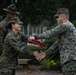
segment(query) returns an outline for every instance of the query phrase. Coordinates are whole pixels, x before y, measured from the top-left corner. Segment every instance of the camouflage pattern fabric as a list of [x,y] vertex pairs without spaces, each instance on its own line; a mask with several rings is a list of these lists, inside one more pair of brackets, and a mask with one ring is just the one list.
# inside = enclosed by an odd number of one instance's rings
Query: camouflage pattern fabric
[[59,25],[54,28],[47,31],[35,37],[39,39],[40,38],[49,38],[54,36],[58,37],[58,39],[48,50],[47,52],[46,50],[46,53],[50,53],[54,51],[55,50],[57,49],[55,48],[59,48],[60,52],[60,54],[61,64],[65,64],[64,63],[72,60],[76,60],[76,30],[74,26],[71,22],[67,21],[66,22]]
[[76,75],[76,61],[72,61],[63,65],[62,70],[64,75]]
[[15,71],[11,69],[3,68],[0,70],[0,75],[15,75]]
[[7,25],[10,20],[10,19],[5,18],[5,19],[0,22],[0,56],[2,54],[3,48],[4,39],[8,32]]
[[0,27],[0,56],[1,56],[3,49],[3,30],[1,26]]
[[[25,55],[28,50],[26,49],[26,45],[21,43],[23,42],[22,41],[26,42],[26,40],[25,39],[29,36],[24,35],[24,33],[20,32],[19,32],[16,34],[14,34],[11,30],[7,35],[4,41],[4,48],[3,53],[0,58],[0,67],[5,68],[12,69],[16,69],[16,65],[18,64],[18,56],[20,52],[25,53]],[[32,55],[32,50],[31,53]]]

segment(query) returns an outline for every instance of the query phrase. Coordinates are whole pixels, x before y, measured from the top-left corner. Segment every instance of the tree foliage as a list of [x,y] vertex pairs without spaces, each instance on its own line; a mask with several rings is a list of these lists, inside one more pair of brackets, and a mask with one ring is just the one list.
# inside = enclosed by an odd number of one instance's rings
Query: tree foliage
[[15,3],[17,7],[21,14],[20,13],[20,17],[27,25],[29,23],[36,24],[36,25],[40,23],[44,20],[47,19],[45,20],[51,21],[51,24],[55,23],[54,22],[53,16],[56,14],[57,9],[62,7],[69,8],[71,16],[70,14],[71,18],[69,19],[72,21],[76,19],[76,10],[75,6],[76,4],[76,0],[70,0],[72,1],[66,0],[17,0],[17,2],[14,1],[16,0],[2,0],[0,2],[1,6],[0,4],[0,11],[1,9],[0,15],[3,15],[2,7],[3,8],[7,6],[11,3],[13,2],[11,1],[13,1],[14,4]]

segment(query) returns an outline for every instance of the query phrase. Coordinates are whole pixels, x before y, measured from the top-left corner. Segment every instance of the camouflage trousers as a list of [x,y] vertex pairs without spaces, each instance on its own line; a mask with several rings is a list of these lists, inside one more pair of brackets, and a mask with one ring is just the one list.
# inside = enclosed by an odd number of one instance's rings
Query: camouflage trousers
[[67,63],[62,66],[62,69],[63,75],[76,75],[76,61],[71,61]]
[[0,75],[15,75],[15,69],[11,70],[13,69],[2,68],[0,71]]

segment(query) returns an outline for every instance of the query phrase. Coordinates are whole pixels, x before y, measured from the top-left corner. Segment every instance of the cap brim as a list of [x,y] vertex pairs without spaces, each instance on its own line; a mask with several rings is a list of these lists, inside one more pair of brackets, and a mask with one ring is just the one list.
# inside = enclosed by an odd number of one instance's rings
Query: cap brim
[[7,9],[3,8],[4,11],[14,14],[19,15],[21,13],[17,12],[13,12]]
[[23,22],[19,22],[16,24],[23,25]]
[[60,14],[56,14],[55,16],[54,14],[54,18],[58,18]]

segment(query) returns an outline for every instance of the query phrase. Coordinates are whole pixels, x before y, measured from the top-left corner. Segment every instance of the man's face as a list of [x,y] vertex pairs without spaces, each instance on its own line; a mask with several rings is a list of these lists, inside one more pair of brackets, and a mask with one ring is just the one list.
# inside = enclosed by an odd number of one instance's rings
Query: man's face
[[56,19],[58,24],[59,24],[63,23],[64,17],[64,15],[60,14],[62,15],[59,15]]
[[12,18],[16,17],[16,15],[11,13],[7,13],[7,17],[11,19]]
[[22,25],[18,24],[12,24],[12,28],[17,31],[20,31],[22,27]]

